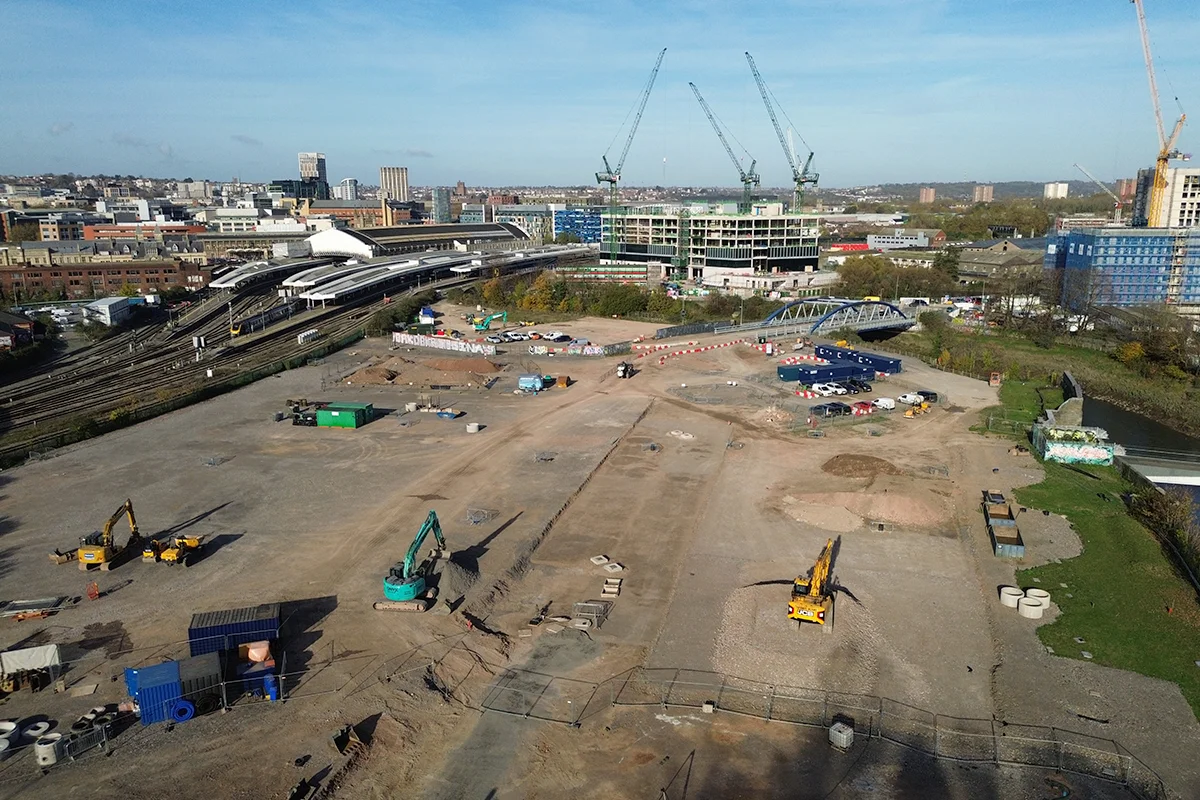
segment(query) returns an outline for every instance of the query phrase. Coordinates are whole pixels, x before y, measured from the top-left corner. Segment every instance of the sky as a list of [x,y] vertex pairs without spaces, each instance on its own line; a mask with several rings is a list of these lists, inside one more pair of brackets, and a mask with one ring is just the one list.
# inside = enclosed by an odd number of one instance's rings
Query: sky
[[[850,0],[544,2],[412,0],[403,2],[249,3],[42,2],[0,2],[0,51],[5,53],[0,111],[0,174],[63,172],[254,180],[298,177],[297,152],[324,151],[331,184],[349,176],[376,185],[380,165],[407,166],[413,185],[580,185],[593,183],[603,154],[620,155],[631,111],[661,48],[668,50],[622,173],[624,185],[739,186],[737,174],[687,85],[694,81],[734,138],[730,145],[753,154],[764,186],[789,186],[791,173],[743,55],[748,50],[796,133],[795,147],[803,158],[808,142],[823,187],[903,182],[1081,179],[1074,162],[1107,181],[1152,165],[1158,146],[1134,7],[1128,0]],[[1195,0],[1145,0],[1167,130],[1183,108],[1197,117],[1181,136],[1181,150],[1200,152],[1200,8]]]

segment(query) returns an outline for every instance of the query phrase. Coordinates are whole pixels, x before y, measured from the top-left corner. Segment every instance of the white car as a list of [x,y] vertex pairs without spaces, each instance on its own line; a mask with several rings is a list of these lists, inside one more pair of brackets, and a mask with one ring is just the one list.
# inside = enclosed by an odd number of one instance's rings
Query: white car
[[846,394],[845,388],[828,383],[817,383],[812,386],[812,390],[822,396],[828,396],[840,394]]
[[489,343],[496,344],[500,344],[505,343],[506,340],[497,335],[490,335],[485,337],[485,341]]
[[897,403],[908,405],[919,405],[925,401],[925,398],[918,394],[914,393],[906,393],[901,395],[896,398]]
[[885,410],[894,410],[896,406],[896,401],[891,398],[883,397],[879,397],[871,401],[871,405],[877,408]]

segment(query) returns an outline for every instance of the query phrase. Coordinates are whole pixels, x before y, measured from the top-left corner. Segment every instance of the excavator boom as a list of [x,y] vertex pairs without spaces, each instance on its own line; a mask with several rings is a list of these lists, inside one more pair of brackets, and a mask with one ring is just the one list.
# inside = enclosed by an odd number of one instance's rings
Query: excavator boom
[[128,517],[131,533],[127,547],[134,546],[141,538],[134,512],[131,499],[127,499],[124,504],[107,519],[101,532],[80,538],[80,546],[77,551],[77,558],[81,570],[85,570],[90,566],[100,566],[104,571],[108,569],[115,556],[124,549],[114,546],[113,528],[118,520],[124,515]]
[[[385,598],[392,603],[375,604],[376,610],[424,611],[427,607],[426,600],[432,597],[432,592],[427,592],[425,578],[435,561],[446,556],[446,544],[436,512],[431,510],[411,544],[402,562],[394,566],[383,579]],[[419,559],[421,549],[430,532],[434,535],[438,548],[432,551],[428,559]]]
[[788,610],[788,618],[802,622],[809,622],[825,626],[832,623],[834,599],[829,585],[831,564],[834,544],[830,538],[815,564],[809,577],[796,577]]

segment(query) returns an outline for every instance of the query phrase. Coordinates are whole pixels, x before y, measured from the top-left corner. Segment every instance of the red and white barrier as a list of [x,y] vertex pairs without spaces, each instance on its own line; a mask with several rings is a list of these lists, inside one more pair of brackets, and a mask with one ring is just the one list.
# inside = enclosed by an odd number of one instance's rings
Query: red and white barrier
[[673,351],[660,356],[660,365],[664,365],[668,358],[675,357],[687,354],[705,352],[726,347],[743,342],[743,339],[739,339],[728,342]]
[[814,399],[820,397],[819,394],[810,390],[796,390],[794,395],[807,399]]
[[635,351],[642,350],[652,352],[664,350],[668,350],[675,347],[696,345],[697,341],[687,341],[689,342],[662,344],[634,344],[631,349]]
[[854,416],[859,416],[866,415],[874,413],[875,409],[874,406],[869,406],[866,408],[856,407],[852,407],[852,411]]
[[792,365],[803,363],[814,363],[820,365],[827,365],[831,363],[824,359],[811,355],[800,355],[798,356],[790,356],[784,359],[779,362],[781,366]]
[[754,349],[766,353],[769,347],[774,352],[779,351],[774,342],[768,342],[764,344],[760,344],[747,340],[740,340],[745,342]]

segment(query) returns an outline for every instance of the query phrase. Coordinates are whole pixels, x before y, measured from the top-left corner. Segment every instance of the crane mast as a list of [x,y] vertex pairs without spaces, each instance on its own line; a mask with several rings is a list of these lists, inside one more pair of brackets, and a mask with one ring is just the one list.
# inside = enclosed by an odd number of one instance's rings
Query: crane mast
[[1121,220],[1123,202],[1119,197],[1081,165],[1077,163],[1073,165],[1094,183],[1098,187],[1112,198],[1114,202],[1114,222],[1118,224]]
[[753,187],[757,187],[761,181],[755,170],[756,162],[752,157],[749,171],[744,170],[732,148],[726,139],[718,121],[694,83],[689,82],[689,86],[692,90],[711,124],[726,152],[737,170],[743,186],[743,197],[738,209],[739,213],[746,213],[750,210]]
[[810,151],[802,169],[797,163],[775,113],[769,91],[750,53],[745,51],[745,55],[782,149],[791,171],[794,184],[793,203],[793,212],[799,212],[803,200],[804,186],[808,184],[816,185],[820,175],[808,171],[814,154]]
[[1159,145],[1147,216],[1147,225],[1158,226],[1162,215],[1167,183],[1167,174],[1170,159],[1180,159],[1187,160],[1188,157],[1175,148],[1187,115],[1181,113],[1170,136],[1166,136],[1148,31],[1142,0],[1131,0],[1136,10],[1143,53],[1154,112]]
[[636,113],[633,119],[628,135],[615,168],[610,167],[607,151],[602,157],[604,171],[595,173],[598,184],[609,184],[609,214],[610,218],[609,255],[610,261],[615,261],[617,255],[616,218],[618,203],[618,192],[617,188],[625,160],[631,146],[666,51],[664,47],[658,56],[656,63],[640,96]]

